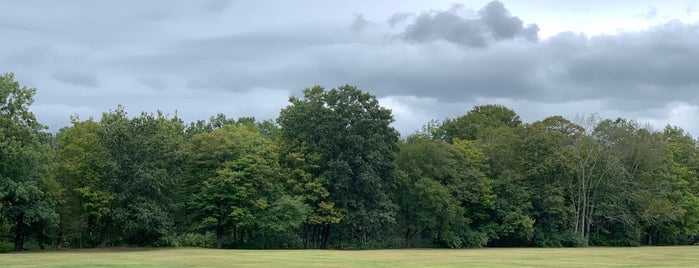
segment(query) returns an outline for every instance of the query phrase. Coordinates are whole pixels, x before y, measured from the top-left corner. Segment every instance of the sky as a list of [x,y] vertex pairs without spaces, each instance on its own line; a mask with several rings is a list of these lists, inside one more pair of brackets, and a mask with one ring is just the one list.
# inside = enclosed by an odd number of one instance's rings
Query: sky
[[604,118],[624,118],[638,121],[660,131],[667,124],[681,127],[695,136],[699,135],[699,4],[693,1],[601,0],[420,1],[414,0],[297,0],[236,1],[216,0],[187,1],[179,0],[124,1],[68,0],[64,1],[0,0],[0,73],[13,72],[20,84],[38,89],[32,111],[52,132],[70,124],[70,116],[99,119],[101,114],[122,105],[130,115],[160,110],[189,122],[222,113],[230,117],[253,116],[259,120],[276,118],[291,96],[301,96],[301,90],[318,84],[329,89],[348,83],[377,96],[382,106],[392,109],[395,120],[393,126],[406,136],[430,121],[463,116],[476,105],[502,104],[516,111],[526,123],[557,115],[573,119],[595,113]]

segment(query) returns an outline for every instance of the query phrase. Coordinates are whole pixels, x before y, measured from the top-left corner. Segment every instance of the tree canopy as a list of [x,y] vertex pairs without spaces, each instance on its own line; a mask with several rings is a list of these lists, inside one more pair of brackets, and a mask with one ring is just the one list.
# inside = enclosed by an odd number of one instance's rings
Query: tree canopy
[[47,247],[184,246],[227,248],[349,248],[538,246],[543,247],[669,245],[696,243],[699,236],[699,148],[695,138],[676,126],[655,130],[629,119],[604,119],[594,115],[572,121],[557,115],[533,122],[523,122],[514,110],[501,105],[477,105],[458,118],[429,121],[421,131],[403,137],[392,127],[393,113],[381,105],[375,96],[348,84],[330,90],[320,86],[304,89],[303,96],[293,97],[275,120],[259,121],[249,117],[233,119],[221,113],[186,125],[177,115],[144,112],[131,117],[121,105],[102,114],[100,119],[71,117],[71,125],[50,134],[30,110],[36,89],[21,86],[10,73],[0,77],[0,251],[17,251]]

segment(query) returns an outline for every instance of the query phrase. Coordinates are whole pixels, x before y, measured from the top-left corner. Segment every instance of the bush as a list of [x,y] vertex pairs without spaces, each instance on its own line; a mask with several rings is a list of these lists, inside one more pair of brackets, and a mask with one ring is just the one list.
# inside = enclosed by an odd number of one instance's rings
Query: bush
[[475,231],[470,230],[472,231],[469,231],[464,235],[462,239],[463,243],[463,247],[470,248],[480,248],[486,246],[488,242],[489,238],[487,234],[483,232]]
[[172,236],[168,236],[162,239],[157,244],[157,246],[187,247],[213,248],[215,239],[213,233],[207,233],[203,234],[195,233],[186,233]]
[[6,241],[0,241],[0,253],[3,253],[10,252],[14,251],[14,245],[12,242]]
[[585,247],[589,245],[588,241],[582,236],[576,233],[572,232],[566,232],[563,236],[562,242],[562,246],[567,247]]

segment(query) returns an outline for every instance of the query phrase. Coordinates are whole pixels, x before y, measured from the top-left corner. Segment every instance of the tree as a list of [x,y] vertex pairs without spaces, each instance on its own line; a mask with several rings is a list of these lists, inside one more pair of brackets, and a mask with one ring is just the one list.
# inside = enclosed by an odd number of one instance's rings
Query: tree
[[249,241],[281,232],[286,232],[300,225],[307,216],[308,210],[299,197],[286,194],[285,187],[278,160],[278,156],[271,141],[264,136],[251,122],[238,126],[228,123],[211,132],[195,134],[192,138],[188,149],[187,172],[191,177],[187,188],[193,189],[189,209],[195,216],[195,220],[201,229],[212,230],[216,233],[216,247],[221,249],[225,230],[231,230],[238,246],[245,241],[245,233],[252,237]]
[[144,113],[132,119],[127,119],[124,109],[120,106],[117,110],[103,114],[98,135],[100,143],[108,152],[110,156],[106,176],[108,182],[107,191],[114,194],[110,207],[110,212],[103,233],[102,245],[106,246],[109,230],[113,231],[117,242],[135,245],[151,245],[170,232],[174,222],[172,218],[174,209],[177,180],[181,171],[183,157],[181,148],[184,141],[184,127],[180,119],[176,117],[169,118],[159,112],[155,115]]
[[280,153],[280,164],[283,170],[283,175],[289,188],[288,191],[301,197],[303,202],[312,209],[309,213],[302,230],[303,248],[328,248],[329,242],[329,228],[330,224],[337,224],[344,218],[345,214],[342,210],[337,208],[334,201],[330,199],[330,194],[327,188],[329,184],[326,178],[312,175],[312,174],[318,174],[320,159],[320,154],[316,152],[311,152],[306,144],[298,140],[282,139],[277,140],[277,147]]
[[472,223],[482,220],[486,211],[493,208],[493,197],[490,182],[483,173],[487,168],[485,156],[469,141],[455,141],[454,145],[417,136],[411,136],[402,144],[396,160],[397,166],[404,175],[394,195],[400,209],[396,219],[401,235],[407,246],[418,246],[435,245],[455,248],[462,247],[477,247],[485,245],[487,235],[479,231]]
[[454,119],[446,119],[439,128],[432,128],[435,133],[434,136],[447,142],[451,142],[455,138],[463,140],[475,140],[484,137],[486,130],[492,128],[507,127],[511,128],[519,126],[522,123],[520,118],[513,110],[501,105],[484,105],[480,106],[476,106],[465,115]]
[[587,234],[591,242],[600,245],[637,245],[641,243],[645,234],[651,233],[654,226],[677,217],[677,213],[672,208],[667,196],[671,188],[666,177],[668,166],[664,146],[659,135],[640,127],[637,122],[620,119],[613,120],[603,120],[596,125],[591,135],[601,155],[596,163],[601,169],[589,168],[592,180],[589,188],[590,192],[587,196],[589,203],[587,227],[596,228]]
[[54,170],[55,176],[61,187],[61,201],[58,206],[60,218],[57,243],[59,248],[66,241],[77,240],[79,247],[83,247],[84,238],[93,233],[99,233],[104,228],[105,220],[111,211],[109,205],[114,195],[106,189],[109,183],[105,176],[107,165],[110,161],[110,157],[106,149],[99,142],[98,135],[100,128],[99,123],[90,119],[81,122],[76,116],[71,119],[73,125],[60,130],[57,137],[57,148],[55,154],[55,160],[56,164]]
[[648,244],[656,243],[669,244],[690,244],[694,242],[696,236],[699,232],[699,156],[696,142],[690,135],[680,128],[676,127],[666,126],[661,135],[666,149],[666,156],[670,165],[667,177],[672,189],[666,196],[668,202],[663,210],[673,213],[675,217],[666,217],[667,221],[654,227],[654,230],[649,230],[648,237],[655,236],[653,241],[648,240]]
[[[348,212],[339,225],[341,238],[353,239],[361,246],[365,247],[379,239],[379,230],[393,222],[396,205],[389,199],[388,192],[395,183],[394,155],[397,150],[398,132],[389,125],[393,120],[390,110],[380,107],[375,97],[352,86],[347,85],[326,91],[320,86],[304,89],[304,99],[292,97],[289,106],[282,110],[277,120],[282,129],[282,139],[308,147],[308,152],[319,156],[312,165],[318,167],[306,171],[312,176],[325,183],[324,188],[328,189],[329,198],[337,208]],[[324,240],[329,241],[331,224],[326,222],[323,232]],[[329,247],[326,241],[321,247]]]
[[36,89],[21,86],[14,79],[13,74],[9,73],[0,76],[0,223],[9,222],[14,238],[14,251],[23,251],[26,238],[31,235],[42,235],[47,232],[47,228],[55,224],[57,217],[54,207],[55,201],[47,196],[46,190],[52,179],[48,174],[50,155],[49,147],[41,141],[43,135],[41,132],[44,128],[29,109],[32,103]]
[[521,148],[523,179],[528,189],[532,189],[529,194],[532,205],[532,215],[535,222],[532,244],[536,246],[580,246],[579,239],[575,238],[573,230],[573,204],[569,197],[568,190],[575,176],[575,167],[573,151],[573,144],[582,134],[582,128],[559,116],[553,116],[526,126],[521,131],[522,143]]

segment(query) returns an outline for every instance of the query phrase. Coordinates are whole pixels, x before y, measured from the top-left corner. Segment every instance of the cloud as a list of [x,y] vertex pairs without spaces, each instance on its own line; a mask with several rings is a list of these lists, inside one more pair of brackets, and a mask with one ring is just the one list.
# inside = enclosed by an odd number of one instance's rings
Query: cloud
[[645,14],[641,17],[647,20],[650,20],[655,19],[658,15],[658,9],[655,7],[651,7],[646,14]]
[[517,17],[511,16],[503,4],[497,1],[492,1],[479,11],[476,17],[465,17],[459,14],[461,6],[455,6],[448,10],[422,13],[412,23],[408,25],[400,36],[407,41],[415,43],[422,43],[442,40],[471,47],[484,47],[496,41],[520,38],[529,41],[537,41],[539,28],[536,24],[530,24],[524,27],[522,20]]
[[492,33],[496,40],[511,39],[518,37],[523,37],[530,41],[536,41],[538,38],[538,26],[534,24],[531,24],[526,27],[523,27],[523,21],[517,17],[513,17],[505,8],[503,4],[497,1],[493,1],[486,5],[479,13],[481,16],[481,20]]
[[57,70],[51,77],[59,81],[70,85],[92,87],[96,87],[99,85],[99,81],[96,75],[75,71]]
[[415,16],[415,14],[414,13],[404,12],[397,12],[399,13],[395,13],[389,17],[386,21],[391,27],[394,27],[398,24],[406,21],[411,18]]
[[228,0],[206,0],[208,1],[204,1],[201,5],[202,9],[206,11],[218,13],[218,12],[222,12],[230,5],[230,1]]
[[165,84],[162,80],[155,77],[143,77],[139,79],[140,84],[141,84],[147,87],[158,90],[166,90]]
[[624,117],[657,124],[676,123],[695,134],[699,134],[699,128],[694,126],[699,98],[699,80],[695,66],[699,59],[699,28],[697,24],[674,21],[641,30],[602,35],[567,32],[540,39],[537,24],[524,24],[525,14],[511,14],[501,2],[492,2],[475,11],[458,5],[442,10],[398,12],[393,4],[380,16],[353,4],[313,2],[314,11],[332,6],[330,13],[307,12],[286,1],[256,4],[221,1],[201,2],[177,1],[118,4],[83,2],[91,12],[80,11],[75,5],[47,3],[38,11],[30,0],[13,3],[12,12],[0,9],[0,35],[7,37],[0,44],[0,72],[14,71],[21,83],[38,88],[35,108],[41,121],[53,127],[67,122],[71,113],[80,113],[81,117],[94,116],[122,104],[132,113],[159,109],[178,114],[186,120],[204,119],[221,111],[232,117],[253,115],[261,119],[275,118],[290,94],[299,96],[303,88],[319,84],[329,88],[349,83],[378,96],[382,104],[394,110],[395,126],[404,134],[411,133],[429,120],[463,115],[476,104],[499,103],[513,108],[528,122],[557,114],[568,116],[596,112],[605,117]]
[[363,15],[359,14],[355,14],[354,17],[354,19],[351,24],[350,29],[355,32],[360,32],[371,23],[366,19],[365,19]]

